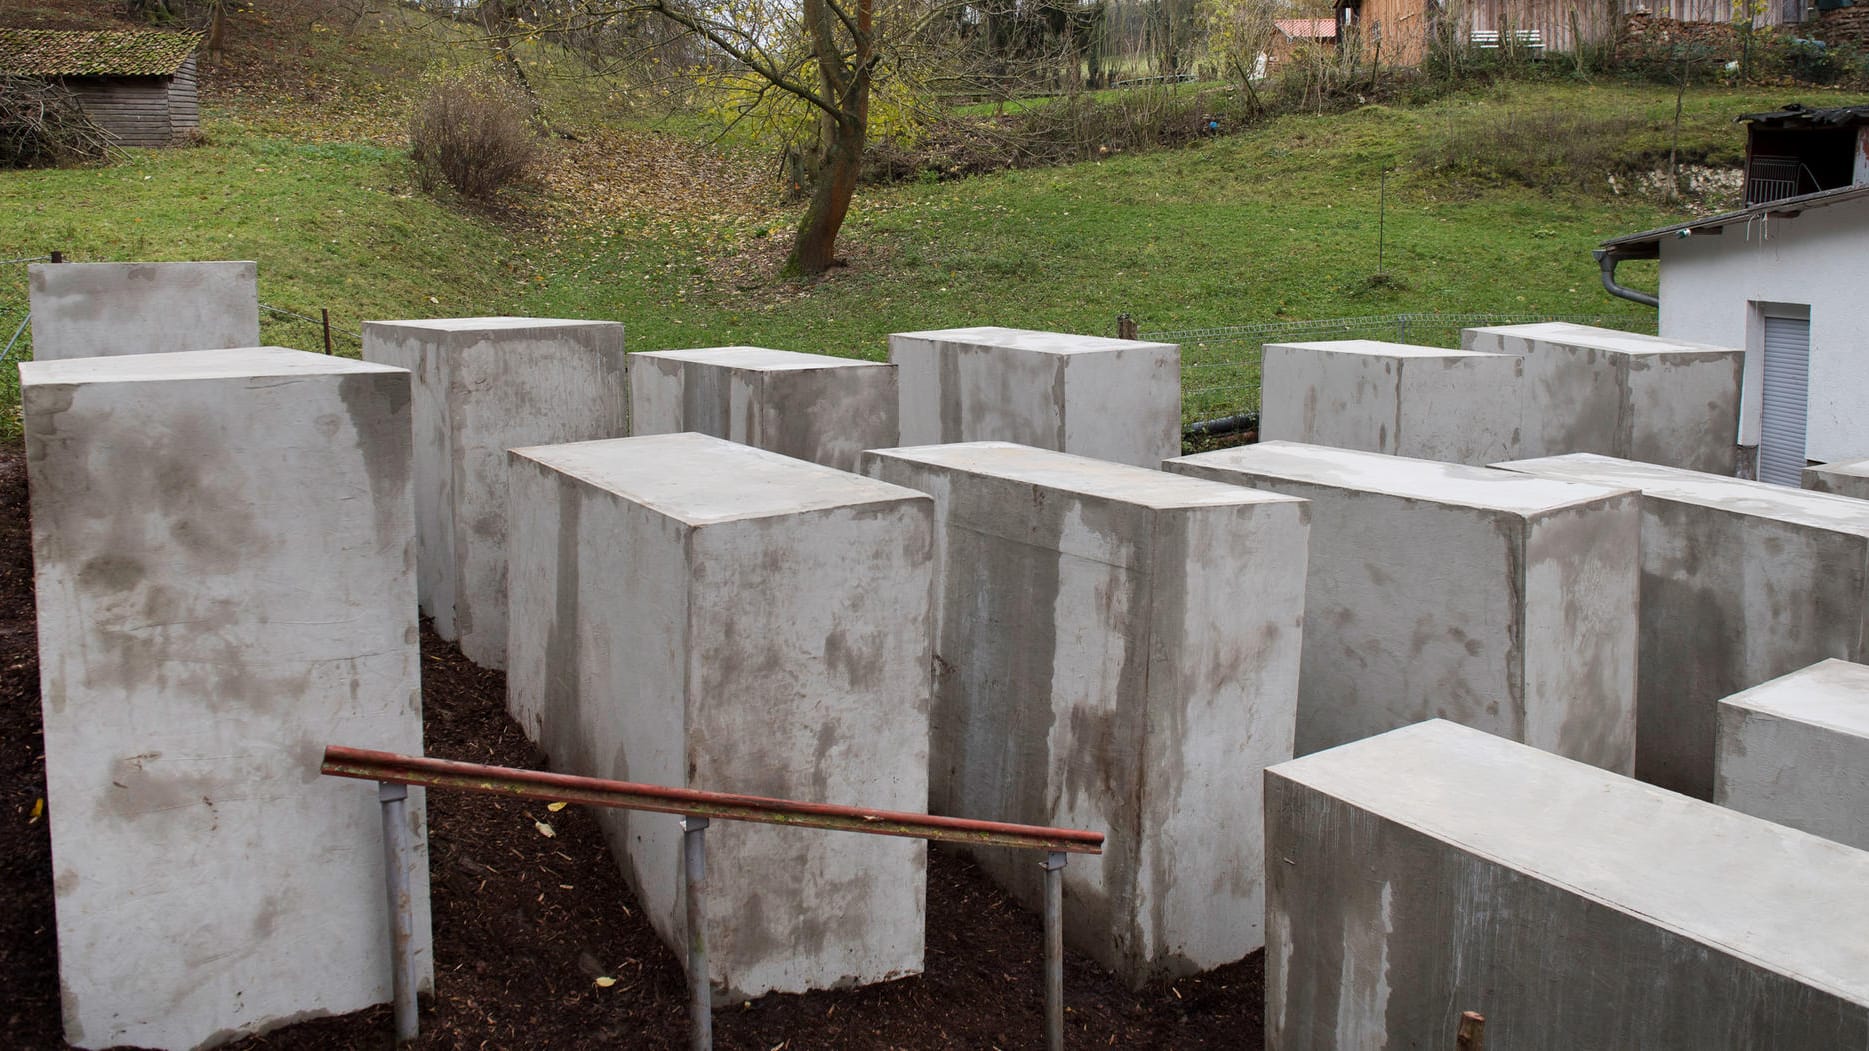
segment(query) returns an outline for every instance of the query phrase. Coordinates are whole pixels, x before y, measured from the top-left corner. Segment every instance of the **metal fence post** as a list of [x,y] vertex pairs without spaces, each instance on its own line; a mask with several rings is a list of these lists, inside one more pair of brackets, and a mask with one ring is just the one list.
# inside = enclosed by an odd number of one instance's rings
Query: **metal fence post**
[[1051,1051],[1063,1051],[1064,1039],[1062,900],[1062,876],[1069,855],[1061,851],[1050,851],[1043,862],[1045,885],[1044,907],[1046,1024],[1047,1048]]
[[413,946],[414,922],[409,866],[409,831],[406,816],[407,785],[379,781],[378,799],[381,805],[392,952],[392,985],[396,1039],[400,1042],[416,1039],[419,1031]]
[[708,817],[689,816],[682,819],[686,917],[688,948],[687,966],[691,1000],[692,1030],[691,1047],[696,1051],[710,1051],[712,1044],[711,1019],[711,996],[704,925],[705,865],[705,831],[709,824]]

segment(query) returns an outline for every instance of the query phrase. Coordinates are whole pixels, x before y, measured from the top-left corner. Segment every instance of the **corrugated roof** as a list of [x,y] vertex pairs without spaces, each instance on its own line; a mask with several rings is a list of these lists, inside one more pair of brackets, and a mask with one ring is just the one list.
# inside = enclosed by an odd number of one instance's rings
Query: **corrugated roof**
[[71,31],[0,28],[0,74],[36,76],[139,75],[165,76],[175,74],[197,48],[202,38],[200,33],[133,30]]
[[1863,105],[1814,109],[1793,102],[1777,111],[1739,115],[1734,121],[1780,127],[1793,127],[1817,125],[1844,126],[1856,124],[1869,124],[1869,105]]
[[1656,245],[1665,238],[1690,235],[1695,231],[1717,228],[1750,221],[1761,216],[1790,217],[1802,212],[1869,196],[1869,183],[1830,189],[1772,201],[1717,215],[1604,241],[1601,247],[1613,249],[1644,248]]
[[1326,18],[1288,19],[1275,20],[1274,25],[1278,30],[1295,39],[1334,39],[1337,35],[1337,28],[1335,20]]

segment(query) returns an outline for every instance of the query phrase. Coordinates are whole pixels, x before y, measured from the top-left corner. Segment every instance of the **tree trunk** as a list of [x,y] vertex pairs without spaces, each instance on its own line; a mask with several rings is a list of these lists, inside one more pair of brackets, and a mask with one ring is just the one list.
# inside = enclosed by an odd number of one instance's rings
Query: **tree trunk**
[[821,273],[834,264],[836,238],[849,210],[861,172],[863,150],[866,142],[866,121],[847,117],[827,122],[825,148],[810,203],[800,225],[790,254],[782,270],[785,276],[813,276]]

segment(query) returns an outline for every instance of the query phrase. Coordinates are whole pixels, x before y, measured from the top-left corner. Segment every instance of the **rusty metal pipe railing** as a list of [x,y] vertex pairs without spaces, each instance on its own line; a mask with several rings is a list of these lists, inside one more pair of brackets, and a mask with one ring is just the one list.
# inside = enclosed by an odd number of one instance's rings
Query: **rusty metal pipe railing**
[[[711,1047],[711,1004],[702,921],[705,874],[704,830],[713,818],[929,840],[1046,851],[1044,900],[1047,1044],[1054,1051],[1063,1047],[1062,948],[1062,871],[1070,854],[1101,854],[1104,836],[1094,831],[1024,825],[677,788],[461,762],[330,745],[325,751],[321,774],[376,781],[385,809],[386,848],[392,872],[406,866],[406,847],[394,841],[389,828],[389,808],[402,802],[387,786],[410,785],[494,794],[517,798],[682,815],[688,943],[687,960],[694,1018],[694,1048]],[[394,938],[394,974],[410,978],[395,985],[398,1040],[415,1036],[413,965],[409,939]],[[412,924],[408,893],[399,894],[391,883],[391,932]]]

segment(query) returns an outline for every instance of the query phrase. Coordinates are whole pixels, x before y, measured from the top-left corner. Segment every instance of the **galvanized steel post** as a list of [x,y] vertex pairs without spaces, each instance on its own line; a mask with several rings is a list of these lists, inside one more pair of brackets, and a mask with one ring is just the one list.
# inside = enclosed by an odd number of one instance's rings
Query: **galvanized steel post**
[[1063,851],[1050,851],[1042,865],[1045,871],[1044,907],[1046,1026],[1048,1051],[1063,1051],[1064,1041],[1062,898],[1062,875],[1069,856]]
[[414,907],[410,885],[409,830],[406,814],[407,785],[379,781],[379,801],[381,805],[392,953],[392,984],[396,1038],[398,1042],[413,1040],[419,1032],[414,955]]
[[705,832],[710,820],[704,817],[689,816],[682,819],[687,939],[687,967],[691,998],[692,1030],[691,1047],[696,1051],[710,1051],[712,1045],[711,1022],[711,996],[704,925],[705,863]]

